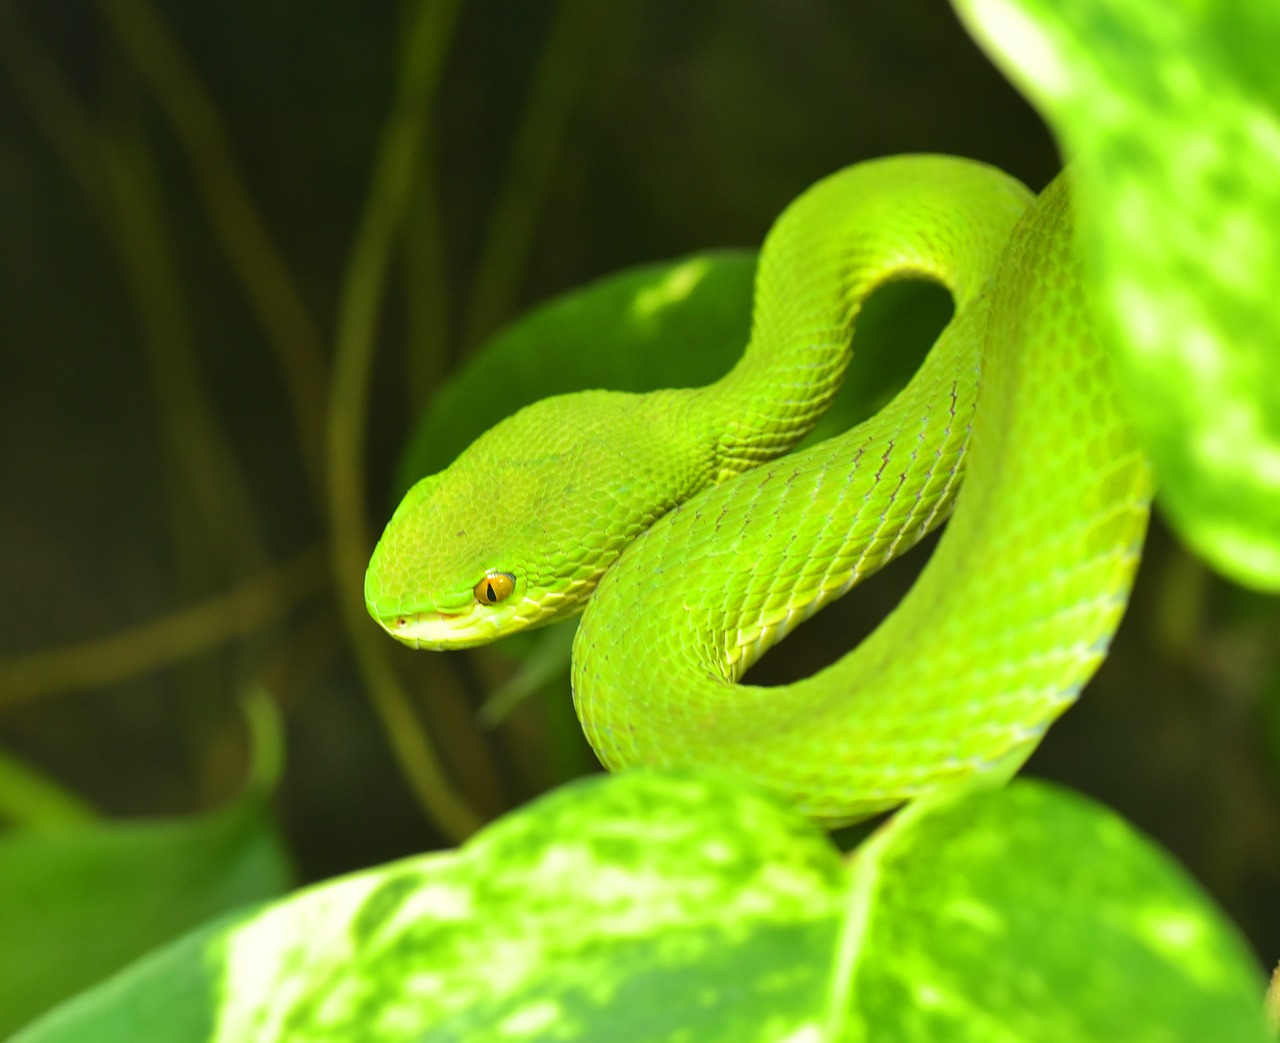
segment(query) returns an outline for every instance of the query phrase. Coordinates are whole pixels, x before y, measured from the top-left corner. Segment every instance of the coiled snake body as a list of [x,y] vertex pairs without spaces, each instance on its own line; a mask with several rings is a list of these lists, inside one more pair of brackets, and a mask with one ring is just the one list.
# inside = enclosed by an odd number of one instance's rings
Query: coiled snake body
[[[1152,480],[1090,322],[1072,239],[1067,185],[1061,177],[1036,200],[1017,181],[981,163],[939,156],[904,156],[858,164],[815,184],[782,214],[765,240],[757,273],[751,340],[738,366],[713,386],[646,393],[583,392],[540,401],[493,427],[444,471],[418,482],[397,509],[374,553],[365,582],[368,610],[393,637],[421,648],[475,645],[586,608],[574,645],[573,694],[586,734],[605,766],[699,764],[733,771],[773,790],[827,825],[852,821],[973,773],[1019,765],[1097,667],[1124,610],[1147,520]],[[937,279],[952,292],[956,313],[915,376],[885,409],[848,432],[799,454],[783,455],[813,427],[840,385],[860,304],[880,283],[905,276]],[[794,685],[766,688],[735,683],[748,666],[799,623],[939,525],[955,507],[949,526],[916,585],[871,637],[832,666]]]

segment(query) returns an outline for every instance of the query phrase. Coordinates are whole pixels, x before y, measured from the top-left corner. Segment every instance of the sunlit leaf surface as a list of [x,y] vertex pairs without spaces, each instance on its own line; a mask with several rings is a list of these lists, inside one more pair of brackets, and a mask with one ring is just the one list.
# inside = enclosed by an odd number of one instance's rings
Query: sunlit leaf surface
[[258,915],[195,935],[46,1021],[28,1040],[270,1041],[497,1040],[797,1040],[814,1027],[823,1004],[844,879],[838,854],[821,833],[793,814],[726,782],[632,775],[568,787],[485,830],[457,853],[404,861],[313,889]]
[[1035,1041],[1039,1043],[1263,1042],[1268,1038],[1261,1017],[1263,978],[1238,936],[1203,893],[1163,854],[1108,809],[1055,787],[1022,780],[1000,792],[916,805],[866,846],[855,865],[848,951],[856,1016],[848,1038],[880,1041]]
[[1268,0],[1200,4],[1189,0],[954,0],[973,32],[1046,117],[1075,161],[1083,241],[1135,412],[1161,479],[1161,501],[1175,526],[1198,552],[1236,580],[1265,589],[1280,589],[1280,164],[1280,6]]
[[1171,861],[1106,809],[1051,787],[1022,782],[1000,792],[918,805],[877,833],[853,859],[851,877],[828,839],[790,811],[718,777],[637,773],[579,782],[499,821],[456,852],[409,860],[312,888],[267,909],[207,927],[64,1006],[19,1038],[19,1043],[193,1043],[346,1041],[705,1041],[819,1043],[824,1040],[979,1040],[1096,1043],[1174,1041],[1264,1043],[1261,978],[1229,924]]
[[261,798],[255,795],[224,811],[193,819],[131,824],[93,824],[40,833],[11,832],[0,838],[0,1038],[60,1000],[98,981],[149,950],[226,911],[281,895],[289,885],[290,870]]

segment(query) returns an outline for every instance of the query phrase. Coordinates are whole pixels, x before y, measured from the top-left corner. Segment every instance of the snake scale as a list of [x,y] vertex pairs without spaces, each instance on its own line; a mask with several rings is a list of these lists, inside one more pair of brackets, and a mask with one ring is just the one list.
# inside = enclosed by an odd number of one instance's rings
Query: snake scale
[[[637,394],[589,390],[536,402],[488,430],[443,471],[420,480],[397,507],[370,561],[365,590],[369,613],[396,639],[424,649],[464,648],[585,610],[573,649],[573,697],[586,734],[605,766],[700,765],[730,771],[778,793],[827,826],[851,822],[975,773],[1016,768],[1097,668],[1124,611],[1146,528],[1153,480],[1092,325],[1073,240],[1068,181],[1061,175],[1038,198],[995,167],[946,156],[910,155],[858,163],[815,184],[784,211],[765,239],[757,271],[750,340],[738,365],[712,386]],[[840,386],[860,305],[880,284],[905,277],[937,280],[951,292],[955,313],[915,375],[887,407],[850,431],[797,454],[788,452],[816,423]],[[916,584],[872,635],[833,665],[791,686],[762,687],[737,683],[745,670],[796,626],[949,518],[950,524]]]

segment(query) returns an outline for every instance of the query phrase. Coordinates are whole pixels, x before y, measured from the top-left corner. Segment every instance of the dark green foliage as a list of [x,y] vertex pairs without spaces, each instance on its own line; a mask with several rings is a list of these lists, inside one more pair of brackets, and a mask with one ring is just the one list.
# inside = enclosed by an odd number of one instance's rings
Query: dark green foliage
[[255,795],[216,814],[174,821],[82,826],[50,832],[11,832],[0,839],[0,1034],[11,1032],[59,1000],[93,984],[154,947],[226,911],[276,897],[288,889],[292,877],[279,840],[267,817],[263,798]]

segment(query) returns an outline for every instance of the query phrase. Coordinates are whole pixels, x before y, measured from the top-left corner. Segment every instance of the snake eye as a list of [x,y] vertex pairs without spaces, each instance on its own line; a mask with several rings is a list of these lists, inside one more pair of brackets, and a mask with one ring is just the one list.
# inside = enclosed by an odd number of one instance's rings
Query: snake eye
[[474,587],[473,592],[475,599],[482,604],[495,604],[504,600],[513,592],[515,584],[515,577],[507,573],[495,573],[486,576]]

